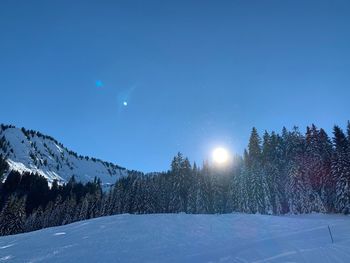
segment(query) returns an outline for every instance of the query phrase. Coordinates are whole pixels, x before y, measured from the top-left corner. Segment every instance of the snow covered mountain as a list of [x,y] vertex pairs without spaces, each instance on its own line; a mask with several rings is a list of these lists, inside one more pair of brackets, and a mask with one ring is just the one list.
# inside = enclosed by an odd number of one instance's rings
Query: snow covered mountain
[[[341,215],[328,215],[314,214],[298,216],[275,216],[236,214],[214,215],[167,214],[133,215],[125,214],[82,221],[63,226],[44,229],[38,231],[16,235],[0,237],[0,262],[129,262],[174,262],[238,262],[311,262],[323,263],[328,262],[350,262],[350,230],[349,217]],[[334,239],[332,243],[329,233],[328,224]]]
[[32,130],[20,129],[13,126],[0,125],[0,152],[6,159],[9,165],[10,170],[16,170],[22,172],[27,171],[37,173],[45,177],[50,183],[55,179],[62,183],[66,182],[74,175],[77,181],[86,182],[93,181],[95,176],[101,179],[103,185],[108,185],[112,184],[120,177],[128,174],[128,170],[112,163],[102,161],[98,159],[80,156],[64,147],[64,146],[53,138]]

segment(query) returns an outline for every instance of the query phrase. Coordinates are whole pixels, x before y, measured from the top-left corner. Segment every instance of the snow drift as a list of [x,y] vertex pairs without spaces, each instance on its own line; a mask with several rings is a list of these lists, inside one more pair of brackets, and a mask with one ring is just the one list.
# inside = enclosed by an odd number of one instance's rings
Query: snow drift
[[[45,229],[39,231],[0,238],[0,262],[139,262],[311,262],[350,262],[350,217],[340,215],[323,215],[315,214],[299,216],[270,216],[237,214],[215,215],[154,214],[152,215],[120,215],[87,220],[64,226]],[[333,234],[334,243],[332,243],[328,230],[328,224]]]

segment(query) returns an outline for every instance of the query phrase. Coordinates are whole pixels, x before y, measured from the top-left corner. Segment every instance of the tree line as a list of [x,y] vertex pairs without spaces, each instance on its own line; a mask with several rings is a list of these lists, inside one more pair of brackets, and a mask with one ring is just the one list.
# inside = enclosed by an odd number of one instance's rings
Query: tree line
[[[236,156],[230,166],[218,167],[205,161],[200,168],[179,152],[173,159],[169,171],[146,175],[140,172],[132,171],[125,177],[120,178],[109,191],[103,191],[99,180],[85,184],[75,181],[74,176],[66,185],[59,185],[55,180],[50,187],[44,177],[34,174],[11,171],[4,182],[0,184],[0,236],[30,231],[52,226],[57,226],[95,217],[127,213],[141,214],[150,213],[228,213],[235,212],[269,214],[279,215],[289,213],[295,214],[316,212],[349,214],[350,210],[350,123],[348,123],[346,132],[335,125],[331,139],[323,129],[319,129],[314,125],[308,127],[304,135],[296,127],[289,131],[284,127],[281,134],[265,132],[261,138],[255,128],[252,129],[248,146],[242,157]],[[6,162],[0,158],[0,171],[7,171]]]

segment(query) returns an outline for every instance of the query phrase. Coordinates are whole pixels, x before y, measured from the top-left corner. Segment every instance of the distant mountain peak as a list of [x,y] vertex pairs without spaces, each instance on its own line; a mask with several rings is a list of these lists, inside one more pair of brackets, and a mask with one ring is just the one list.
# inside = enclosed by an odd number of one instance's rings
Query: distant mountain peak
[[93,181],[95,177],[100,178],[103,185],[112,185],[119,178],[128,174],[128,170],[115,164],[98,159],[79,155],[63,146],[64,145],[50,136],[45,135],[37,131],[16,128],[16,126],[0,124],[0,152],[6,159],[9,165],[10,169],[22,172],[30,172],[37,173],[45,177],[51,184],[55,179],[61,183],[65,183],[74,175],[76,180],[83,182]]

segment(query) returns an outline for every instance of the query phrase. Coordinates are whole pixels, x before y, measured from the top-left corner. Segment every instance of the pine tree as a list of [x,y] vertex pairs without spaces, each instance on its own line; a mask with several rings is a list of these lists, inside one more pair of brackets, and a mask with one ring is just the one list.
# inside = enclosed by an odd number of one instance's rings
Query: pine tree
[[52,216],[51,215],[53,210],[53,206],[54,206],[52,201],[50,201],[45,208],[42,217],[42,227],[44,228],[48,227],[53,226],[52,222],[51,221]]
[[[307,128],[306,139],[305,159],[306,167],[312,187],[317,193],[321,194],[321,192],[325,187],[325,183],[331,175],[330,166],[331,168],[331,160],[332,148],[331,143],[327,135],[324,130],[318,130],[315,125],[311,125],[313,126]],[[324,196],[324,200],[326,201],[327,196]]]
[[[244,166],[241,172],[238,177],[237,183],[238,193],[238,210],[239,212],[248,213],[252,213],[249,202],[249,187],[248,174],[246,166]],[[247,154],[248,153],[244,154],[247,155]],[[245,159],[247,158],[246,156]]]
[[201,192],[202,194],[201,198],[203,203],[204,203],[204,213],[209,213],[211,214],[215,212],[215,209],[214,204],[215,206],[214,197],[214,193],[212,176],[212,172],[210,169],[208,162],[204,162],[202,171],[203,175],[203,179]]
[[268,193],[264,195],[269,198],[271,206],[270,210],[267,211],[267,213],[272,214],[272,213],[277,214],[281,214],[280,191],[280,187],[278,178],[279,172],[277,167],[278,163],[277,158],[277,138],[274,133],[270,136],[266,131],[263,138],[262,159],[262,163],[265,175],[266,175],[266,181],[268,188]]
[[136,181],[135,185],[134,210],[135,213],[140,214],[144,213],[144,203],[143,201],[145,197],[144,190],[143,178],[141,177]]
[[25,210],[25,198],[19,198],[13,195],[8,199],[1,213],[0,214],[0,235],[6,235],[17,234],[23,232],[25,228],[25,217],[26,219]]
[[268,213],[272,210],[271,206],[269,188],[267,182],[266,176],[262,167],[262,157],[261,140],[256,129],[257,128],[253,128],[251,134],[248,146],[248,151],[247,160],[245,160],[249,186],[248,190],[249,202],[248,200],[250,211],[253,213],[261,213],[263,214]]
[[19,172],[12,170],[7,177],[3,185],[3,191],[7,194],[15,192],[19,187],[22,177],[22,176]]
[[205,194],[206,185],[205,184],[204,173],[203,169],[198,171],[198,187],[196,201],[196,211],[201,214],[206,213],[207,209],[207,204]]
[[33,211],[26,220],[25,225],[25,232],[33,231],[38,230],[43,228],[43,225],[42,221],[43,217],[43,212],[41,207],[37,208],[39,209]]
[[296,162],[290,167],[289,174],[289,184],[287,190],[289,206],[289,211],[294,214],[303,213],[307,213],[311,212],[308,197],[308,192],[312,185],[309,186],[305,185],[305,181],[303,180],[305,175],[303,170],[301,166]]
[[294,213],[308,213],[313,211],[320,212],[324,212],[324,207],[317,191],[314,190],[310,181],[308,162],[306,152],[307,144],[304,135],[303,137],[296,126],[286,137],[286,141],[288,161],[287,167],[288,173],[288,181],[286,185],[286,190],[289,207],[289,212]]
[[82,202],[78,211],[77,220],[80,220],[78,221],[89,219],[88,215],[89,213],[89,194],[84,197],[86,198],[83,198]]
[[2,182],[4,175],[8,168],[8,165],[2,154],[0,154],[0,182]]
[[50,226],[57,226],[61,225],[63,221],[64,215],[63,215],[65,211],[64,211],[62,203],[62,199],[61,195],[58,195],[55,201],[51,210],[51,213],[49,217],[49,222]]
[[101,205],[100,216],[106,216],[110,215],[109,212],[108,207],[109,209],[109,201],[110,193],[109,193],[102,195]]
[[229,184],[228,203],[227,206],[227,212],[230,213],[237,211],[239,211],[238,194],[239,193],[238,188],[238,180],[239,174],[235,174],[231,179],[231,180]]
[[287,192],[289,205],[289,212],[296,214],[300,213],[321,212],[325,212],[324,206],[318,193],[315,191],[313,189],[306,171],[305,166],[300,159],[292,164],[289,171],[289,184],[287,188]]
[[334,212],[334,203],[335,195],[334,197],[335,189],[335,184],[334,179],[331,172],[332,160],[333,150],[331,141],[326,132],[322,129],[320,129],[319,138],[319,142],[321,151],[320,153],[322,165],[320,172],[320,197],[325,207],[328,212]]
[[90,205],[89,210],[89,218],[93,218],[98,217],[100,216],[101,208],[102,194],[102,190],[100,187],[100,183],[97,183],[97,188],[93,194],[89,195],[90,199],[89,201]]
[[[38,230],[43,228],[43,221],[42,223],[43,217],[43,211],[41,207],[41,205],[38,209],[31,214],[31,221],[28,217],[29,220],[26,221],[26,232],[31,231],[33,231]],[[30,230],[28,229],[29,227],[30,229]]]
[[335,151],[332,160],[332,175],[334,179],[335,183],[335,207],[337,212],[345,213],[346,214],[350,212],[350,163],[348,151],[348,142],[346,137],[342,130],[338,126],[334,126],[334,141]]
[[187,211],[192,214],[196,214],[197,213],[197,209],[199,194],[199,171],[197,167],[196,163],[194,163],[193,166],[191,173],[191,177],[190,175],[191,180],[189,184],[188,203],[188,207]]
[[171,164],[171,182],[172,186],[171,191],[171,197],[169,206],[170,212],[176,213],[181,211],[181,206],[183,201],[181,195],[182,182],[184,175],[182,175],[182,169],[183,157],[181,153],[178,153],[174,158]]
[[75,211],[76,207],[76,201],[74,196],[69,197],[71,198],[66,199],[62,205],[63,211],[64,212],[63,217],[62,225],[69,224],[73,222],[74,222]]
[[[171,171],[173,175],[173,184],[174,194],[172,202],[173,209],[179,211],[183,212],[187,212],[188,206],[188,200],[189,190],[192,178],[191,177],[192,173],[192,169],[188,158],[184,158],[182,154],[178,153],[174,158],[171,165]],[[174,202],[180,202],[175,207]]]

